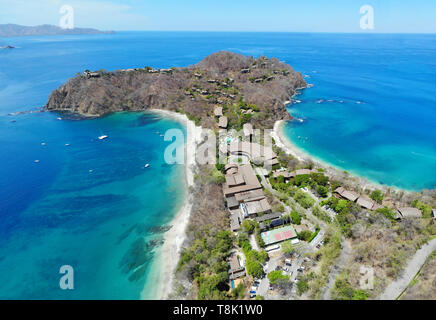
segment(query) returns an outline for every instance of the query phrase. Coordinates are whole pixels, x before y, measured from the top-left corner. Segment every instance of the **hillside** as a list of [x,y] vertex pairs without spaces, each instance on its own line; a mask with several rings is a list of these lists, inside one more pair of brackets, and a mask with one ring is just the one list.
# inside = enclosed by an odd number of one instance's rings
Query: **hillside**
[[217,124],[212,114],[217,105],[223,107],[223,112],[228,118],[230,127],[239,128],[247,121],[262,127],[272,127],[275,121],[281,119],[291,119],[283,103],[296,93],[297,89],[307,87],[301,73],[293,71],[292,67],[274,58],[270,59],[262,56],[257,59],[229,52],[218,52],[207,57],[197,64],[186,68],[156,69],[145,67],[125,70],[89,72],[77,75],[52,93],[46,106],[47,110],[72,112],[87,116],[100,116],[118,111],[138,111],[150,109],[162,109],[185,113],[198,124],[213,128]]

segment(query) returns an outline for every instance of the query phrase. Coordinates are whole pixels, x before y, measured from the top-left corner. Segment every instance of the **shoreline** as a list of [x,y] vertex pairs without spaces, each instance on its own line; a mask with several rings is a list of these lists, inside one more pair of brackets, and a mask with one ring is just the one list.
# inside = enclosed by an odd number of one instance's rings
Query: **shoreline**
[[[174,120],[185,126],[186,130],[186,144],[185,142],[186,157],[184,166],[184,176],[186,185],[185,196],[182,207],[176,214],[170,223],[171,229],[164,234],[164,243],[159,252],[159,257],[154,264],[158,262],[159,270],[155,278],[156,290],[152,290],[155,294],[152,300],[158,300],[167,299],[173,288],[174,274],[182,246],[186,238],[186,229],[190,219],[193,202],[189,190],[194,183],[195,153],[195,148],[201,137],[202,127],[196,127],[194,122],[189,120],[186,115],[165,110],[151,109],[149,111]],[[141,299],[144,299],[145,287],[141,293]]]
[[347,171],[346,169],[335,166],[302,150],[291,141],[283,132],[283,128],[286,123],[286,120],[280,120],[275,122],[273,132],[270,134],[275,141],[276,145],[286,153],[292,155],[300,161],[310,161],[325,170],[327,175],[336,175],[341,172],[347,172],[351,178],[355,179],[357,183],[363,190],[370,189],[379,189],[386,193],[388,189],[395,192],[418,193],[420,192],[416,191],[404,189],[394,186],[382,185],[354,172]]

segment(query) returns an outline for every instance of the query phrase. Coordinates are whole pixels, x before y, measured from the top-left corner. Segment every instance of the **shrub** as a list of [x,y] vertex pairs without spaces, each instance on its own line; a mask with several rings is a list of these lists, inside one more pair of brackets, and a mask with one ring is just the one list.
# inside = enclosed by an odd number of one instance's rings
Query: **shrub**
[[312,234],[309,230],[304,230],[299,233],[298,234],[298,239],[305,241],[307,241],[311,238]]
[[305,193],[301,190],[297,190],[293,198],[294,198],[297,203],[304,208],[307,209],[313,206],[316,202],[312,197]]
[[268,278],[271,284],[276,284],[280,281],[278,280],[289,280],[289,276],[287,275],[283,275],[282,271],[280,270],[275,270],[277,271],[273,271],[268,274]]
[[384,196],[383,192],[379,190],[375,190],[370,194],[370,198],[380,204],[382,203]]
[[294,252],[294,248],[290,240],[286,241],[281,244],[281,251],[285,254],[289,256],[293,254]]
[[300,295],[306,292],[310,289],[309,284],[307,281],[308,280],[301,280],[300,278],[300,280],[297,284],[298,295]]
[[299,225],[301,222],[301,217],[297,211],[293,210],[290,215],[291,220],[293,224],[295,224]]
[[320,185],[319,184],[316,188],[316,192],[322,197],[324,198],[328,196],[329,189],[327,187]]

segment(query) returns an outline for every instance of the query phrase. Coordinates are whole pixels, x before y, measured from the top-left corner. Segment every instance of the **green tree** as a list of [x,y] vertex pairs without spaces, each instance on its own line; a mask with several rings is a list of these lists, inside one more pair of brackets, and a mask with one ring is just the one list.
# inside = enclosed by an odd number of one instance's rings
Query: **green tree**
[[384,196],[383,192],[379,190],[375,190],[370,194],[370,198],[380,204],[382,203]]
[[284,241],[281,245],[281,251],[285,254],[289,256],[293,254],[294,252],[294,248],[290,240],[286,241]]
[[318,185],[316,189],[316,191],[320,196],[324,198],[328,196],[329,189],[327,187],[320,185]]
[[299,225],[301,222],[301,217],[299,213],[297,211],[293,210],[290,215],[291,220],[293,224],[295,224]]
[[247,232],[250,234],[252,234],[255,228],[255,226],[254,221],[250,220],[247,219],[242,222],[242,228]]
[[246,265],[246,269],[248,274],[256,278],[260,278],[262,276],[263,270],[262,266],[258,261],[254,260],[247,260]]

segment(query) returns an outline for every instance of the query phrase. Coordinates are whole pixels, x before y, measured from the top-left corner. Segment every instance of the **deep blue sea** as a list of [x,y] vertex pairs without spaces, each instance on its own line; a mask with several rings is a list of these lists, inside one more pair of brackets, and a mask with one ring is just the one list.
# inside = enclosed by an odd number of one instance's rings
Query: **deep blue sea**
[[[381,183],[416,190],[436,187],[436,35],[373,35],[253,33],[122,32],[114,35],[55,36],[0,39],[0,45],[13,44],[17,49],[0,51],[0,281],[0,298],[42,299],[132,299],[153,297],[155,273],[151,266],[159,251],[150,244],[150,240],[163,237],[150,231],[152,227],[168,224],[182,205],[184,193],[183,167],[165,165],[162,154],[168,144],[158,133],[170,128],[184,128],[179,124],[152,114],[135,114],[121,113],[95,120],[78,120],[51,113],[8,114],[36,110],[45,104],[51,91],[78,72],[102,69],[110,70],[149,66],[157,67],[187,66],[218,50],[229,50],[248,55],[277,57],[303,73],[314,86],[294,98],[302,101],[288,106],[291,114],[306,121],[289,123],[285,129],[289,138],[308,153],[334,165]],[[59,288],[59,267],[70,264],[75,270],[75,289],[67,292]],[[109,135],[109,139],[101,141],[96,138],[103,134]],[[152,165],[146,169],[142,168],[147,162]]]

